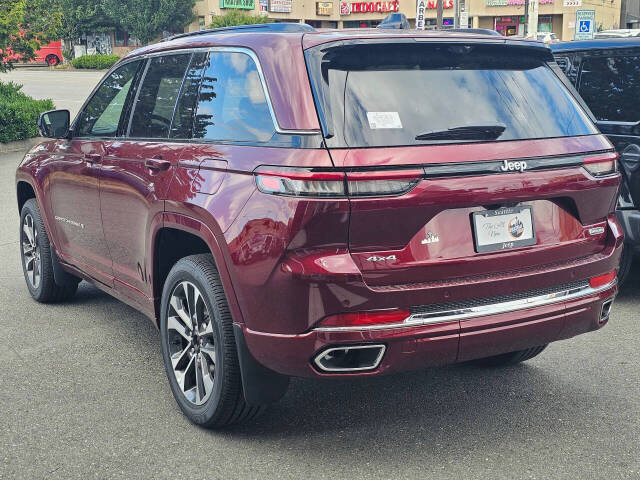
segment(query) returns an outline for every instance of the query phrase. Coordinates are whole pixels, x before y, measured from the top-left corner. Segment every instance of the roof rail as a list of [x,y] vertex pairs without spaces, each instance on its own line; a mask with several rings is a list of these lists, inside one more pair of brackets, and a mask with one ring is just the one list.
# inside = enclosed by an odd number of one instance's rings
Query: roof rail
[[164,41],[168,41],[181,38],[218,33],[241,31],[275,32],[287,33],[306,32],[315,31],[315,28],[307,24],[287,22],[283,22],[281,23],[271,23],[244,25],[207,29],[198,31],[174,35],[164,40]]

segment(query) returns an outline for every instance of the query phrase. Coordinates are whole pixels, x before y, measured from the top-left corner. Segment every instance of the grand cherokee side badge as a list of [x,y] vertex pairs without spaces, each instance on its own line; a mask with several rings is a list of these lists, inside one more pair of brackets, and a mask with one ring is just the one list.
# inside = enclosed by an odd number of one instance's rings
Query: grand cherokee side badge
[[438,235],[433,233],[429,231],[426,236],[421,242],[422,245],[430,244],[434,243],[438,243],[440,240]]

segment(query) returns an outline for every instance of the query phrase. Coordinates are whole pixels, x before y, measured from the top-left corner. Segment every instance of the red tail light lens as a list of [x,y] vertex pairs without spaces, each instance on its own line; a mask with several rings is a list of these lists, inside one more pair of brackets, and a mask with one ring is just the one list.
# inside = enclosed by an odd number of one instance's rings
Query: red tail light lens
[[341,197],[345,196],[345,191],[344,172],[321,171],[317,172],[310,169],[287,168],[281,167],[260,167],[255,171],[256,177],[256,182],[259,190],[264,193],[293,196],[326,197]]
[[618,171],[617,165],[618,153],[607,153],[607,154],[589,157],[584,158],[584,168],[592,175],[598,177],[614,174]]
[[412,189],[423,176],[424,172],[420,169],[362,171],[345,173],[339,170],[321,171],[314,169],[279,167],[260,167],[254,171],[258,188],[263,193],[279,195],[294,196],[323,197],[358,197],[400,195],[406,193]]
[[411,315],[410,310],[404,309],[393,309],[391,310],[369,311],[365,312],[345,313],[327,317],[320,322],[320,326],[327,327],[369,326],[372,325],[401,323]]
[[616,270],[594,277],[590,278],[589,283],[592,288],[598,288],[605,285],[612,283],[616,277]]

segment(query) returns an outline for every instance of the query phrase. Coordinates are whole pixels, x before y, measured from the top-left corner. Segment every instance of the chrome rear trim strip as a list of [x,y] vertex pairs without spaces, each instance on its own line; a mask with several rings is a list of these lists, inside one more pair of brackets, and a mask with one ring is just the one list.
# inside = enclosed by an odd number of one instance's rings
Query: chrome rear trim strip
[[498,303],[455,309],[413,314],[400,323],[359,326],[331,327],[320,327],[313,330],[320,332],[354,332],[393,329],[412,327],[464,320],[485,316],[500,314],[569,301],[601,292],[617,285],[617,279],[608,284],[594,289],[588,285],[547,294]]

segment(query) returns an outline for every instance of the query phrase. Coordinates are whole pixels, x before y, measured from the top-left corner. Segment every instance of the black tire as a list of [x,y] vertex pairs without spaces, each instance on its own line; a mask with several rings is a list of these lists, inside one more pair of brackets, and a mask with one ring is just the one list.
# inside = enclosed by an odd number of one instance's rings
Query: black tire
[[[250,406],[245,403],[231,315],[215,263],[212,256],[208,254],[200,254],[183,258],[176,263],[169,273],[163,289],[160,325],[162,352],[166,372],[173,395],[183,412],[193,423],[208,428],[218,428],[250,420],[263,412],[266,406]],[[207,318],[213,331],[211,335],[215,349],[215,372],[213,378],[213,384],[207,399],[201,405],[189,400],[178,383],[172,362],[171,350],[189,349],[190,343],[177,336],[177,340],[185,343],[177,348],[174,342],[170,343],[168,321],[170,312],[176,312],[170,305],[172,296],[183,282],[190,282],[198,289],[208,313]],[[183,371],[186,378],[189,366]],[[184,357],[190,359],[188,352]],[[176,358],[175,351],[172,358]]]
[[[56,303],[66,301],[72,298],[77,291],[79,279],[66,285],[58,285],[55,281],[54,276],[50,241],[36,199],[31,199],[26,201],[21,210],[20,223],[20,245],[21,261],[26,284],[32,297],[37,301],[43,303]],[[27,217],[31,217],[34,230],[37,234],[35,238],[36,250],[39,257],[39,264],[40,276],[39,281],[36,285],[30,280],[25,253],[27,247],[28,237],[23,227]]]
[[622,287],[628,279],[631,268],[633,261],[634,254],[633,253],[633,249],[627,245],[624,245],[623,250],[621,256],[619,268],[617,276],[618,283],[619,287]]
[[60,60],[57,55],[51,54],[45,58],[45,62],[46,62],[48,66],[57,66],[60,62]]
[[548,345],[543,345],[519,351],[512,352],[500,355],[478,359],[471,362],[479,366],[492,367],[514,365],[523,362],[539,355]]

